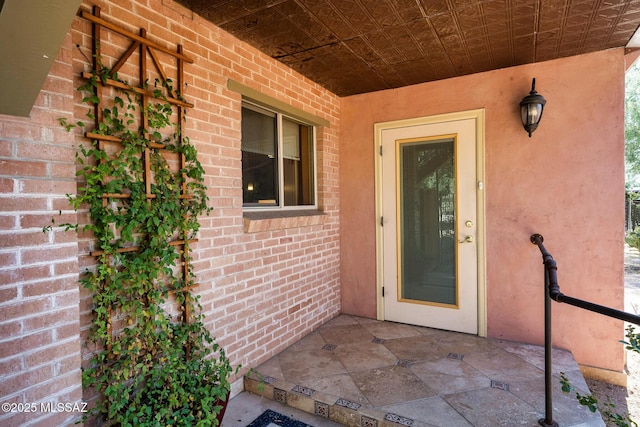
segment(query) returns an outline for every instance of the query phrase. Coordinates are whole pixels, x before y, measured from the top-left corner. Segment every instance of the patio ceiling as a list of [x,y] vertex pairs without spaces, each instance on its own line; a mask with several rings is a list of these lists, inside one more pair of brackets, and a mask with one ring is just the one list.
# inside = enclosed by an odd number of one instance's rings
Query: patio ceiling
[[640,0],[176,0],[194,12],[340,96],[345,96],[443,79],[512,66],[549,60],[613,48],[627,46],[640,24]]

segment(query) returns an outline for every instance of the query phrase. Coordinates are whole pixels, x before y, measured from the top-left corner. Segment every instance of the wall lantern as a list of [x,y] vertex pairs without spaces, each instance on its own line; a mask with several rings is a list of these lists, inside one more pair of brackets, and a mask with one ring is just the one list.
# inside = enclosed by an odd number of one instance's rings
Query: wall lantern
[[546,101],[543,96],[538,94],[535,89],[535,78],[532,79],[532,87],[529,95],[525,96],[520,103],[520,108],[522,123],[525,129],[528,133],[530,138],[537,127],[541,119]]

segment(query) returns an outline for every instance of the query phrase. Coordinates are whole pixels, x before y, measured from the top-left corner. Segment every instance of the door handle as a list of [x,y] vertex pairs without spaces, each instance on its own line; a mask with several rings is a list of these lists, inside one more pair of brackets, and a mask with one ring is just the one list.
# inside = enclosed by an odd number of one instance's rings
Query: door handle
[[459,240],[459,243],[472,243],[474,241],[474,237],[471,235],[467,235],[463,240]]

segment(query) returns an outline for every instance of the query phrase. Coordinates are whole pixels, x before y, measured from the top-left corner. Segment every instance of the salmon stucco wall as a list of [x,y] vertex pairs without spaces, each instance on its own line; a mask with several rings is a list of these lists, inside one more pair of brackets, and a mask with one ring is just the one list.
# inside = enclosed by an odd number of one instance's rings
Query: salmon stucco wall
[[[340,313],[338,147],[340,98],[171,0],[84,0],[81,9],[88,12],[93,5],[101,7],[101,18],[133,34],[145,28],[148,38],[172,51],[179,43],[194,63],[185,65],[183,96],[195,106],[189,109],[183,131],[198,150],[213,211],[199,220],[201,225],[191,256],[206,324],[233,362],[243,367],[231,380],[241,387],[242,375]],[[79,126],[67,133],[58,120],[63,116],[70,123],[87,120],[87,106],[81,102],[83,95],[75,89],[85,83],[80,74],[91,70],[91,22],[76,16],[29,117],[0,116],[0,402],[21,404],[39,402],[90,402],[95,393],[81,388],[81,369],[91,356],[92,346],[84,346],[92,317],[91,294],[78,283],[79,275],[95,262],[89,254],[96,244],[87,233],[68,231],[60,223],[86,221],[87,211],[74,212],[65,195],[77,192],[75,153],[81,144],[90,145]],[[317,126],[316,153],[318,205],[323,214],[314,216],[314,221],[279,216],[275,220],[254,221],[253,230],[246,230],[242,194],[241,134],[241,94],[228,88],[229,79],[271,98],[329,122],[331,126]],[[42,412],[0,413],[0,426],[72,426],[83,416],[81,412]],[[130,46],[130,41],[104,29],[100,45],[104,62],[112,65]],[[126,81],[136,82],[139,56],[136,52],[117,74]],[[157,51],[158,58],[170,75],[173,63]],[[148,69],[155,70],[152,60],[148,59]],[[51,225],[45,234],[42,227]]]
[[[475,109],[485,109],[485,180],[487,323],[488,336],[537,344],[543,344],[543,268],[539,251],[529,240],[531,233],[542,233],[547,248],[558,262],[560,287],[564,294],[623,309],[624,169],[624,135],[623,112],[625,57],[622,48],[558,60],[504,69],[398,89],[342,98],[340,152],[342,312],[370,317],[376,317],[375,219],[374,123]],[[622,322],[573,307],[554,303],[554,345],[572,350],[579,364],[617,371],[624,369],[624,351],[618,341],[624,334]],[[534,76],[537,90],[548,100],[539,129],[529,139],[520,122],[518,102],[529,92]]]

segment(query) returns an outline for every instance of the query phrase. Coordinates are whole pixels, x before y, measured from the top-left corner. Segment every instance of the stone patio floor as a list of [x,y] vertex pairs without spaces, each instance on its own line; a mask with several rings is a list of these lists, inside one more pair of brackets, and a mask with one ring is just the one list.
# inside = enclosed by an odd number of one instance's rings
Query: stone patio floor
[[[458,333],[344,315],[340,315],[255,369],[251,376],[245,378],[245,391],[231,399],[222,427],[244,427],[259,415],[264,408],[278,405],[276,410],[317,427],[341,425],[374,427],[425,426],[460,427],[471,426],[539,426],[538,420],[544,417],[544,351],[542,347]],[[598,412],[592,413],[578,403],[573,394],[561,392],[560,373],[564,372],[579,393],[588,394],[589,390],[571,352],[555,349],[553,355],[554,366],[553,419],[562,427],[579,426],[588,427],[605,426]]]

